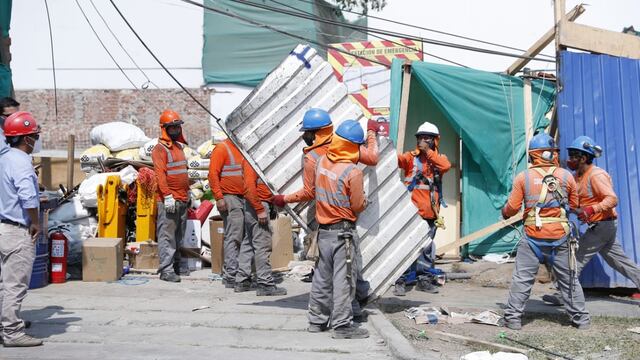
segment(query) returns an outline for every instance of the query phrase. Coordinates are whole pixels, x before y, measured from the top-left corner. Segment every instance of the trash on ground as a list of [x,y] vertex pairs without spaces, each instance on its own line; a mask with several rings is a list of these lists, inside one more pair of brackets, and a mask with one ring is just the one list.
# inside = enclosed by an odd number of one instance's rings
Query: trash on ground
[[191,311],[193,312],[202,310],[210,308],[210,306],[204,305],[202,306],[200,306],[192,309]]

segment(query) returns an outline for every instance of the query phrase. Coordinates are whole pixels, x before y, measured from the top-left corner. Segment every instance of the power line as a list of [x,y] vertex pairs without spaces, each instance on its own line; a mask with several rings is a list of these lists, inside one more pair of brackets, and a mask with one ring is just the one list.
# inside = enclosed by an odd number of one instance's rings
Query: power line
[[[234,2],[265,10],[306,19],[313,20],[325,23],[361,31],[409,39],[415,41],[420,41],[434,45],[454,48],[476,52],[502,56],[540,61],[545,62],[553,62],[556,60],[550,60],[493,50],[470,46],[421,37],[375,28],[361,26],[328,19],[316,16],[311,16],[290,11],[275,7],[252,2],[244,0],[231,0]],[[181,0],[187,2],[199,5],[204,7],[204,5],[198,4],[191,1]]]
[[137,69],[141,72],[146,79],[147,83],[140,86],[144,89],[148,88],[148,84],[152,84],[156,89],[160,88],[153,82],[150,79],[144,71],[140,67],[130,54],[125,48],[118,38],[112,30],[108,23],[104,18],[101,13],[96,6],[93,0],[90,0],[90,2],[96,12],[120,47],[125,53],[129,58]]
[[54,100],[56,123],[58,119],[58,104],[57,89],[56,70],[55,65],[54,46],[53,41],[51,21],[49,9],[47,0],[44,0],[47,15],[49,31],[50,41],[52,68],[54,88]]
[[75,2],[96,37],[104,49],[118,68],[120,71],[133,87],[137,89],[137,86],[129,77],[119,64],[103,42],[90,21],[78,0],[75,0]]
[[135,30],[124,15],[120,10],[113,0],[110,1],[112,5],[129,28],[149,53],[163,69],[189,97],[203,109],[207,113],[217,121],[221,121],[221,119],[213,114],[210,110],[195,97],[166,67],[153,52],[143,40]]
[[[351,10],[341,9],[341,11],[353,14],[387,22],[413,28],[427,31],[449,36],[494,46],[517,51],[526,52],[526,50],[510,46],[478,39],[434,29],[401,22],[396,20],[388,19],[354,11]],[[315,2],[308,0],[297,0],[297,1],[314,5],[322,6],[327,8],[334,9],[330,4],[326,4],[322,2]],[[538,55],[543,56],[553,59],[555,59],[554,55],[540,54]]]
[[[421,53],[452,64],[466,68],[470,68],[467,66],[448,59],[428,53],[423,50],[411,47],[407,45],[384,37],[366,32],[365,34],[368,34],[380,40],[387,41],[410,50]],[[311,15],[313,14],[298,8],[285,4],[281,3],[276,0],[270,0],[275,3],[294,10]]]
[[341,53],[381,65],[388,68],[391,67],[384,63],[358,55],[350,53],[349,52],[311,39],[284,31],[262,23],[249,19],[227,11],[217,9],[189,0],[179,0],[192,5],[197,6],[215,13],[230,17],[249,23],[258,27],[264,28],[287,36],[307,42],[326,49],[330,49]]

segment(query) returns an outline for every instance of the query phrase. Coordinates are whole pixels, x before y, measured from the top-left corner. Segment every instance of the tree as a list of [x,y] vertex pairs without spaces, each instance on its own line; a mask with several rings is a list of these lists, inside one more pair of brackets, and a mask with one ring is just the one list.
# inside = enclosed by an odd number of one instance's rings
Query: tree
[[337,5],[342,9],[350,11],[356,9],[361,9],[365,13],[367,13],[369,9],[376,11],[382,10],[386,4],[386,0],[336,0]]

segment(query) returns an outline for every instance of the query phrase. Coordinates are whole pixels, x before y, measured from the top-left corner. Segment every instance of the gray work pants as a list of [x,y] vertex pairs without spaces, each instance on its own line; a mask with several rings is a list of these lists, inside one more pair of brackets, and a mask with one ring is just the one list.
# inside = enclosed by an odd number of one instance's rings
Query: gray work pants
[[356,292],[354,300],[352,302],[352,310],[354,316],[358,316],[362,314],[362,309],[360,305],[361,301],[363,304],[367,299],[369,295],[370,290],[370,286],[369,282],[362,277],[363,265],[360,243],[359,239],[355,238],[354,241],[354,258],[356,262],[357,273],[356,284]]
[[[518,246],[508,303],[504,317],[508,322],[520,322],[540,265],[539,260],[527,240],[523,239]],[[557,280],[557,284],[563,300],[565,308],[571,319],[572,323],[577,326],[590,323],[590,316],[586,309],[584,296],[582,288],[577,279],[577,274],[571,279],[569,267],[569,256],[568,241],[557,247],[552,269]],[[551,254],[551,247],[540,247],[541,251],[547,256]],[[570,294],[570,287],[573,283],[572,300]]]
[[583,234],[580,239],[576,258],[578,263],[579,273],[597,253],[614,269],[632,281],[638,289],[640,286],[640,268],[630,258],[626,256],[622,247],[616,240],[617,224],[616,220],[602,221],[597,223]]
[[238,256],[241,243],[243,239],[244,227],[244,205],[245,201],[242,196],[225,194],[224,199],[228,210],[220,213],[223,219],[224,229],[224,254],[223,279],[230,283],[234,283],[238,267]]
[[[333,329],[350,325],[353,317],[352,302],[355,297],[358,268],[357,259],[355,255],[355,249],[351,248],[352,257],[351,274],[350,278],[347,277],[347,254],[345,242],[337,236],[341,231],[320,229],[318,236],[319,260],[315,268],[310,295],[308,320],[311,324],[326,325],[330,324]],[[353,243],[359,242],[356,232],[353,230]]]
[[[238,268],[235,279],[236,283],[251,279],[252,261],[255,258],[255,263],[258,285],[271,286],[275,284],[272,274],[270,259],[272,251],[272,230],[270,224],[264,225],[259,224],[256,212],[250,204],[245,201],[244,216],[244,236],[240,248],[238,256]],[[262,202],[263,205],[268,212],[270,205],[266,202]]]
[[0,286],[0,318],[2,326],[2,336],[5,342],[16,339],[25,334],[24,322],[20,317],[21,305],[26,296],[36,255],[35,245],[27,229],[12,225],[0,223],[0,263],[2,268]]
[[173,213],[169,213],[165,210],[164,203],[159,201],[157,204],[157,240],[159,248],[159,273],[179,273],[181,258],[180,249],[183,244],[183,239],[186,231],[187,213],[187,203],[180,201],[176,201],[176,208]]

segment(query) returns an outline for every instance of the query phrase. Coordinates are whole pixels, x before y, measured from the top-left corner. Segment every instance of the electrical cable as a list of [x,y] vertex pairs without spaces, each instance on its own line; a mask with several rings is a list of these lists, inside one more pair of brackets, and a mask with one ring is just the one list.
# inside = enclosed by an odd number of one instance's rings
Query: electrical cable
[[[526,50],[510,46],[478,39],[434,29],[401,22],[396,20],[388,19],[354,11],[345,9],[339,9],[341,11],[353,14],[387,22],[412,28],[418,29],[467,40],[512,50],[526,52]],[[320,2],[316,2],[309,0],[297,0],[297,1],[314,5],[317,5],[332,9],[336,9],[331,5]],[[554,55],[540,54],[538,55],[543,56],[553,59],[555,59]]]
[[58,101],[57,90],[56,69],[55,65],[54,46],[53,41],[51,21],[49,9],[47,0],[44,0],[47,16],[49,30],[50,42],[51,55],[52,67],[53,78],[54,88],[54,101],[55,111],[56,123],[58,120]]
[[[488,54],[517,58],[533,60],[544,62],[555,62],[555,60],[550,60],[493,50],[470,46],[421,37],[391,31],[345,23],[315,16],[310,16],[290,11],[275,7],[252,2],[245,0],[232,0],[230,1],[265,10],[298,17],[309,20],[313,20],[325,23],[361,31],[366,32],[409,39],[409,40],[420,41],[434,45],[454,48]],[[180,0],[183,1],[207,8],[205,5],[195,3],[189,0]]]
[[118,68],[120,71],[133,87],[137,89],[137,86],[126,73],[118,63],[114,57],[108,49],[96,31],[83,9],[78,0],[75,0],[75,2],[96,37],[104,49]]
[[[426,52],[420,49],[414,48],[402,43],[377,35],[366,32],[367,34],[376,38],[380,40],[387,41],[410,50],[421,53],[452,64],[466,68],[470,68],[469,67],[451,60],[432,54]],[[303,13],[311,15],[315,15],[308,12],[280,2],[276,0],[271,0],[272,2],[297,11]],[[330,33],[325,35],[331,35]]]
[[89,1],[100,18],[120,47],[130,59],[134,65],[143,75],[146,78],[147,82],[141,86],[142,90],[148,88],[148,84],[152,84],[156,89],[160,88],[153,82],[150,79],[147,75],[141,68],[126,49],[112,30],[108,23],[102,15],[96,6],[93,0]]
[[[176,83],[186,94],[208,114],[212,117],[220,123],[221,119],[213,114],[210,110],[195,97],[166,67],[153,52],[139,35],[115,3],[114,0],[109,0],[120,16],[129,28],[149,53],[163,69]],[[221,130],[225,131],[224,129]]]

